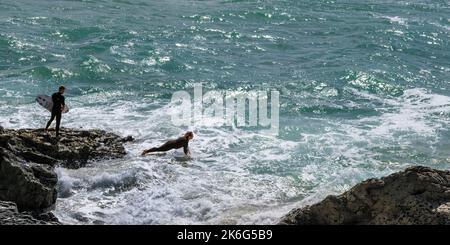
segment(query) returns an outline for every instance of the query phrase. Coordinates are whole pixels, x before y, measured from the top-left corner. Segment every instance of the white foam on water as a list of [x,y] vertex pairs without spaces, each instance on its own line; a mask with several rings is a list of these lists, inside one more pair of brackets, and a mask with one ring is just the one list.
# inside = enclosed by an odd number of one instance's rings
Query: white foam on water
[[[57,202],[56,213],[62,222],[74,223],[141,224],[274,224],[292,208],[305,205],[321,199],[326,195],[341,193],[365,178],[381,176],[408,166],[408,162],[383,161],[380,157],[390,153],[391,146],[402,152],[418,140],[433,145],[439,136],[438,131],[449,126],[450,98],[424,89],[407,89],[400,97],[385,97],[354,89],[347,89],[353,94],[377,105],[378,114],[361,118],[341,120],[299,118],[299,125],[314,124],[314,132],[303,130],[298,137],[291,140],[270,136],[264,136],[245,128],[215,127],[177,127],[171,124],[171,115],[177,112],[173,106],[146,99],[139,101],[114,100],[128,94],[118,92],[89,94],[67,99],[73,109],[63,116],[63,127],[99,128],[136,138],[136,142],[125,145],[128,155],[122,159],[96,162],[77,170],[58,168],[60,198]],[[35,104],[23,104],[13,108],[20,113],[10,113],[11,109],[8,105],[0,105],[1,125],[8,128],[44,127],[49,113]],[[143,149],[161,144],[167,139],[176,137],[188,130],[193,130],[196,136],[190,144],[193,154],[192,159],[183,157],[182,149],[159,155],[139,156]]]
[[[137,223],[206,223],[213,219],[220,222],[221,213],[224,217],[237,206],[256,206],[276,198],[281,188],[285,188],[286,180],[282,177],[266,175],[252,175],[247,168],[252,166],[256,160],[271,162],[283,161],[289,158],[289,151],[295,147],[295,143],[267,136],[260,136],[257,132],[235,129],[207,128],[193,129],[197,136],[191,144],[193,159],[183,160],[181,151],[171,152],[161,156],[140,157],[139,155],[143,149],[160,144],[166,139],[176,137],[185,131],[170,124],[171,113],[177,113],[170,105],[147,111],[146,106],[130,102],[121,101],[108,105],[108,110],[97,107],[87,108],[75,108],[66,116],[65,127],[102,128],[125,135],[132,134],[140,143],[127,145],[129,157],[123,164],[135,169],[132,181],[138,183],[135,188],[114,193],[116,204],[112,208],[118,212],[103,219],[107,223],[122,223],[126,224]],[[100,191],[110,194],[110,189],[123,185],[123,181],[129,181],[131,175],[122,173],[115,165],[106,164],[97,164],[75,171],[70,170],[62,174],[75,175],[71,178],[81,178],[80,182],[89,183],[84,190],[79,191],[68,198],[60,199],[60,203],[71,203],[70,207],[78,210],[83,209],[87,212],[84,216],[92,219],[92,213],[99,212],[99,207],[85,209],[89,202],[89,196]],[[65,204],[61,204],[57,214],[64,218]],[[143,176],[134,176],[139,172],[146,172]],[[86,176],[79,177],[81,170]],[[297,192],[292,189],[292,197]],[[100,209],[110,209],[109,205]],[[279,149],[279,145],[284,145],[283,149]],[[64,177],[63,181],[70,178]],[[248,147],[245,151],[242,147]]]
[[[402,96],[397,99],[384,99],[383,102],[387,106],[378,110],[385,112],[380,116],[375,118],[371,117],[365,118],[360,120],[362,125],[374,125],[368,133],[382,137],[387,136],[392,136],[393,133],[404,132],[410,132],[425,136],[431,136],[435,135],[435,131],[444,128],[448,122],[448,117],[441,116],[450,113],[450,97],[431,93],[424,89],[417,88],[405,90]],[[371,99],[377,96],[360,93],[358,94]]]
[[379,16],[382,18],[388,19],[391,23],[395,24],[404,25],[402,26],[407,26],[408,19],[406,18],[401,17],[397,16]]

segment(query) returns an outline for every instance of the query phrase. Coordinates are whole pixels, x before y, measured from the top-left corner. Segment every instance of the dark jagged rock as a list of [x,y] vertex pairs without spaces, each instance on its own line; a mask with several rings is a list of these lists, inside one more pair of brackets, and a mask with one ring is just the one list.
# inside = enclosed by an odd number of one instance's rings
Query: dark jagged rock
[[123,143],[133,139],[123,138],[117,135],[100,130],[83,130],[61,129],[61,137],[57,140],[40,130],[24,129],[17,130],[3,129],[0,132],[0,200],[14,202],[20,212],[31,211],[32,216],[49,221],[55,221],[51,214],[41,215],[47,210],[52,208],[57,198],[57,176],[54,170],[55,165],[60,164],[65,167],[76,168],[81,167],[91,160],[102,158],[118,158],[126,154]]
[[50,207],[55,203],[57,195],[56,188],[57,180],[57,176],[50,166],[41,165],[33,162],[28,162],[21,158],[15,156],[13,152],[9,151],[2,146],[0,149],[0,200],[13,201],[19,206],[20,210],[43,210]]
[[19,212],[16,205],[12,202],[0,201],[0,225],[56,225],[60,224],[57,219],[53,214],[49,213],[44,213],[33,217],[32,215],[24,213]]
[[33,217],[35,219],[46,222],[57,223],[59,224],[59,221],[57,217],[51,212],[47,212],[43,213],[39,212],[23,212],[23,214],[29,215]]
[[358,184],[340,196],[329,196],[319,203],[302,208],[293,210],[282,219],[280,224],[317,225],[365,224],[404,224],[409,225],[432,224],[450,224],[450,171],[437,170],[418,166],[409,168],[402,172],[396,173],[380,179],[370,179]]
[[65,167],[76,168],[82,167],[89,160],[94,160],[98,158],[116,158],[121,157],[126,154],[123,143],[134,140],[131,136],[123,138],[115,134],[100,130],[84,130],[62,129],[61,136],[58,140],[47,134],[41,129],[36,130],[26,129],[14,130],[4,129],[0,136],[0,147],[6,147],[17,156],[27,161],[51,166],[57,163],[62,163]]

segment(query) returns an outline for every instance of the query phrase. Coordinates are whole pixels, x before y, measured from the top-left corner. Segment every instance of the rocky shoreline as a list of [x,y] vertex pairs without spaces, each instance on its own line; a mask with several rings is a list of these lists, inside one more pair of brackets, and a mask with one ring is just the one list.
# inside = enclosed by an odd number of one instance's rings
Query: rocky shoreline
[[50,212],[54,207],[57,197],[57,188],[58,177],[54,170],[57,165],[69,168],[80,168],[92,161],[107,158],[119,158],[124,156],[126,152],[123,146],[124,142],[133,141],[132,137],[123,138],[115,134],[100,130],[61,129],[61,137],[57,140],[40,129],[6,129],[0,128],[0,225],[5,224],[59,224],[55,216]]
[[[100,130],[61,129],[62,137],[58,140],[39,129],[6,129],[0,128],[0,225],[57,225],[61,223],[51,212],[58,196],[57,189],[58,176],[55,172],[55,167],[77,168],[84,167],[87,163],[106,158],[119,158],[125,155],[124,143],[134,140],[130,137],[123,138],[115,134]],[[316,204],[292,210],[280,220],[279,224],[288,225],[365,225],[404,224],[408,225],[431,224],[450,224],[450,171],[438,170],[426,167],[415,166],[379,179],[369,179],[358,184],[343,194],[336,196],[329,196],[322,201]]]

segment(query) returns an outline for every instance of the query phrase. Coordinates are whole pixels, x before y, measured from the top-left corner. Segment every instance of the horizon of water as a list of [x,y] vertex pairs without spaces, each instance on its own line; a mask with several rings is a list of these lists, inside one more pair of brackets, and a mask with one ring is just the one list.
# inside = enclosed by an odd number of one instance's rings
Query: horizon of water
[[[273,224],[290,209],[312,203],[330,194],[339,194],[364,179],[383,176],[413,165],[423,165],[443,169],[449,169],[450,123],[450,3],[446,1],[398,1],[376,0],[365,3],[359,1],[231,0],[191,1],[185,0],[149,1],[47,1],[3,0],[0,6],[0,124],[8,128],[43,128],[50,115],[34,102],[35,95],[53,93],[61,83],[67,86],[66,100],[72,111],[63,115],[62,127],[105,129],[124,136],[132,135],[137,141],[125,145],[128,155],[123,159],[94,162],[76,171],[57,167],[59,193],[55,213],[62,222],[73,224]],[[193,84],[200,82],[208,90],[238,91],[275,90],[280,92],[280,131],[278,136],[262,135],[251,129],[235,127],[175,127],[170,120],[175,110],[170,100],[173,93],[180,90],[191,91]],[[192,159],[185,159],[180,150],[162,155],[139,157],[142,150],[183,134],[186,130],[193,130],[197,136],[191,143]]]

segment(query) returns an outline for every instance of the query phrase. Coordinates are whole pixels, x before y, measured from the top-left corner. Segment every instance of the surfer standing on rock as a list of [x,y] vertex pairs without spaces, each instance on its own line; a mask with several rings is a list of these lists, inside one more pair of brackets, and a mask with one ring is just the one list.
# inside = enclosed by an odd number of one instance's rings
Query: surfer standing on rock
[[65,98],[63,95],[65,91],[65,88],[62,84],[59,88],[58,92],[53,93],[52,96],[53,105],[51,113],[51,117],[47,124],[46,129],[45,127],[45,132],[47,132],[49,127],[55,118],[56,118],[56,137],[59,137],[59,131],[62,114],[63,111],[65,106]]

